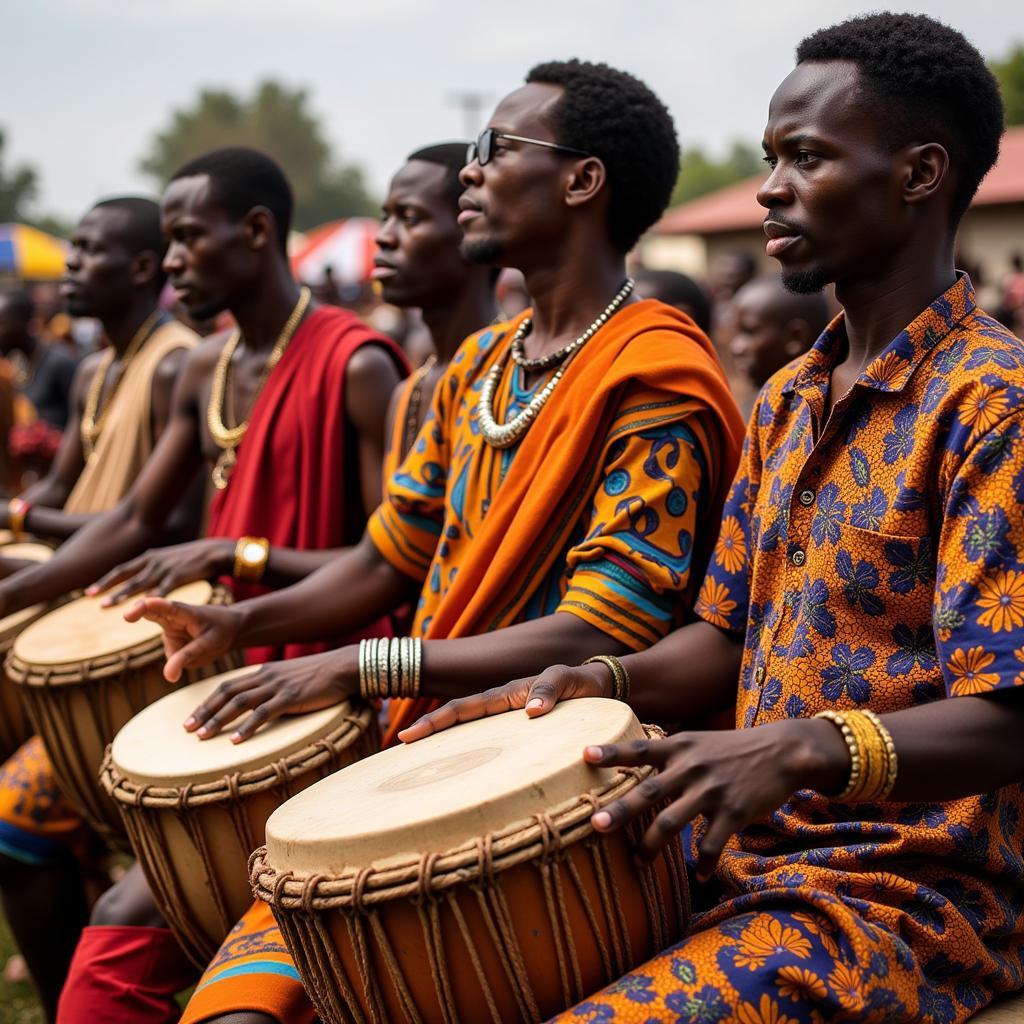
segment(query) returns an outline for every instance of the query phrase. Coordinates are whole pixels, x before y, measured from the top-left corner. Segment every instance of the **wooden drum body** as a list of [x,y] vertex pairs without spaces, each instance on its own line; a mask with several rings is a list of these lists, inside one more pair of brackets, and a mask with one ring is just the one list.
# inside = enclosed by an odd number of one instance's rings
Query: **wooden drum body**
[[252,903],[247,864],[253,851],[264,842],[265,821],[280,804],[323,777],[380,748],[376,714],[368,705],[346,703],[312,713],[275,720],[242,744],[231,744],[228,732],[204,741],[182,729],[182,722],[225,678],[257,670],[249,667],[189,686],[165,697],[133,718],[116,736],[104,765],[101,782],[119,805],[132,846],[143,867],[157,904],[188,954],[200,968],[207,965],[234,924]]
[[[44,743],[62,792],[97,831],[118,846],[127,847],[123,824],[116,803],[101,789],[98,778],[105,751],[121,727],[142,709],[179,686],[163,679],[164,651],[160,626],[145,619],[129,624],[123,618],[124,607],[101,608],[100,598],[82,597],[44,616],[18,636],[5,664],[9,678],[19,684],[29,715]],[[201,580],[175,590],[168,598],[193,604],[223,604],[229,600],[227,592]],[[189,682],[235,668],[241,658],[234,654],[208,667],[188,674]]]
[[[19,688],[7,676],[5,670],[0,669],[0,762],[5,761],[23,743],[32,735],[33,729],[25,710]],[[52,602],[25,608],[0,620],[0,663],[5,660],[18,635],[55,606]],[[46,545],[33,543],[16,544],[8,543],[0,552],[4,557],[44,562],[52,556],[53,550]]]
[[468,723],[410,745],[393,748],[337,773],[282,806],[267,822],[267,846],[253,857],[251,878],[256,895],[270,904],[323,1022],[508,1022],[542,1020],[581,1000],[684,936],[688,921],[689,893],[678,839],[646,868],[633,863],[632,846],[650,819],[604,837],[591,829],[590,814],[638,785],[651,769],[597,769],[581,761],[585,744],[630,741],[661,733],[641,726],[625,704],[605,699],[569,700],[538,720],[517,711]]

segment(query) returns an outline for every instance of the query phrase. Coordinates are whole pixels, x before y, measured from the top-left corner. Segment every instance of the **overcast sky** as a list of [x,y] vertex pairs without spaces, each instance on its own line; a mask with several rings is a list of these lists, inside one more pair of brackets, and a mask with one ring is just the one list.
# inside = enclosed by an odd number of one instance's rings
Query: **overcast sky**
[[[462,89],[484,91],[492,102],[519,84],[527,68],[544,59],[574,57],[605,61],[641,76],[662,96],[674,115],[681,142],[721,150],[735,137],[758,143],[771,91],[791,68],[794,45],[811,30],[880,5],[852,0],[638,0],[596,3],[592,0],[528,0],[469,4],[438,0],[83,0],[9,0],[3,6],[4,53],[0,65],[0,124],[7,136],[6,159],[35,165],[41,176],[40,210],[75,218],[100,194],[153,189],[136,167],[153,134],[167,124],[173,109],[190,105],[203,85],[248,92],[264,76],[307,88],[337,155],[361,162],[378,194],[404,155],[423,144],[464,137],[463,116],[451,98]],[[986,56],[1003,56],[1013,41],[1024,41],[1024,16],[1010,0],[935,0],[896,7],[928,12],[964,31]]]

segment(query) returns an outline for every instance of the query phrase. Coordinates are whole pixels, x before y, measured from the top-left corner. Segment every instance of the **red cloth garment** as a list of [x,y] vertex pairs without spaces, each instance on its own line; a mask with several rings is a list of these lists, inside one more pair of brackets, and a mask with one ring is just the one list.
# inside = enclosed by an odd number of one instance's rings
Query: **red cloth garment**
[[[213,496],[207,536],[235,538],[247,535],[266,537],[272,546],[304,550],[336,548],[353,541],[345,523],[362,522],[362,513],[345,506],[345,494],[358,493],[354,438],[346,437],[345,374],[350,357],[364,344],[375,344],[387,350],[404,375],[408,369],[405,356],[393,341],[372,331],[350,312],[332,307],[319,307],[302,322],[257,399],[227,487]],[[320,652],[336,644],[320,643],[249,649],[246,659],[252,663],[287,659]],[[231,585],[237,600],[246,599],[266,592],[266,587],[235,581]],[[391,635],[386,618],[352,636],[338,639],[348,641],[363,636]]]
[[174,996],[195,982],[197,971],[185,956],[169,929],[148,927],[88,926],[84,930],[77,946],[59,1002],[57,1024],[176,1024],[182,1014]]

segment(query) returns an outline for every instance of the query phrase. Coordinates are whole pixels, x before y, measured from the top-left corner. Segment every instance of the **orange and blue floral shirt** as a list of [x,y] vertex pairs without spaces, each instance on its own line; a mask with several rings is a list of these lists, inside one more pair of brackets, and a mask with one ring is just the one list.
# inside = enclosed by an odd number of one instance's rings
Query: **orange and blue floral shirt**
[[[869,708],[882,714],[936,700],[1024,686],[1024,343],[977,307],[971,281],[963,275],[889,344],[824,418],[832,369],[846,352],[842,314],[826,329],[808,354],[773,376],[755,403],[743,458],[723,515],[722,529],[697,605],[697,614],[718,627],[746,635],[735,724],[747,727],[831,709]],[[1020,937],[1024,932],[1024,788],[1015,784],[988,794],[940,804],[839,805],[812,791],[799,792],[768,821],[741,834],[732,849],[765,858],[766,869],[786,850],[787,862],[826,866],[840,883],[844,872],[885,871],[874,901],[906,909],[906,932],[953,936],[965,919],[991,949],[998,944],[1020,972]]]

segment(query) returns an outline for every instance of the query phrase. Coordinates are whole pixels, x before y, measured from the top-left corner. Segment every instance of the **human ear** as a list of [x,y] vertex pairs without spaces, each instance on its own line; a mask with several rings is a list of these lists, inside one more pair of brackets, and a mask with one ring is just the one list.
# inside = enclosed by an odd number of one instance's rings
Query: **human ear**
[[577,206],[593,200],[601,191],[607,180],[607,172],[603,163],[598,157],[588,157],[576,162],[573,166],[572,173],[567,183],[565,197],[567,205]]
[[136,285],[142,285],[153,279],[159,269],[160,261],[154,252],[146,250],[139,253],[134,257],[130,274],[130,281]]
[[950,176],[950,162],[949,155],[945,147],[937,143],[929,143],[911,147],[906,150],[904,167],[903,188],[904,200],[909,203],[918,203],[931,199],[943,186]]
[[261,250],[268,245],[276,230],[276,223],[272,213],[265,206],[255,206],[246,215],[243,223],[243,227],[249,246],[254,250]]

